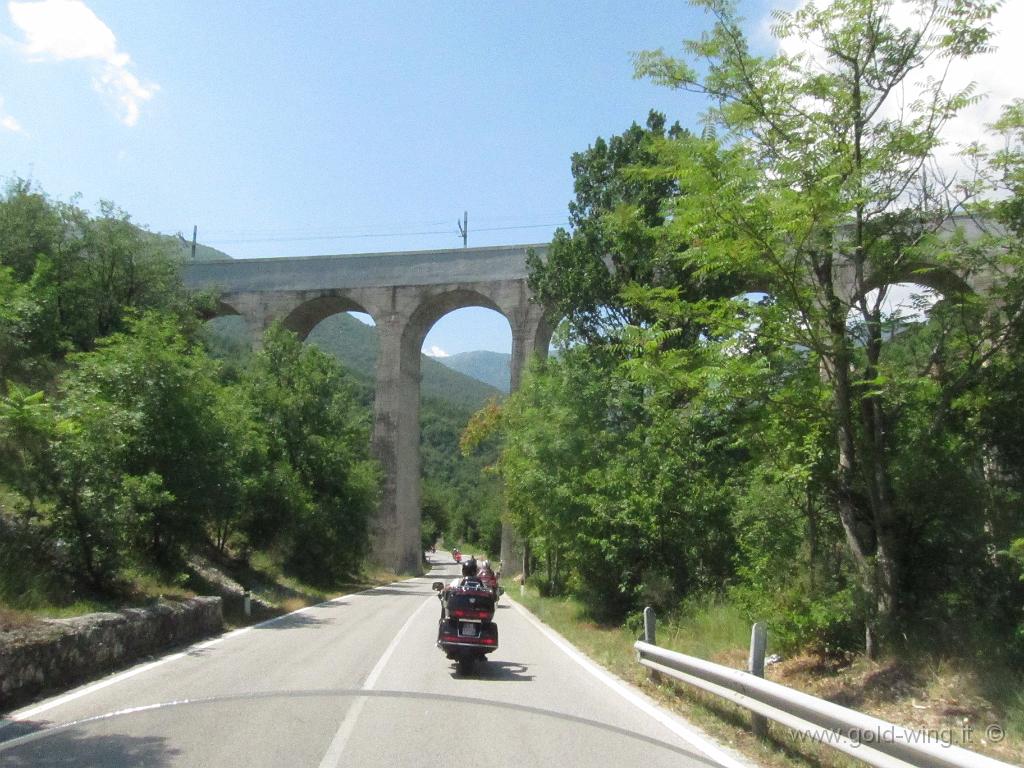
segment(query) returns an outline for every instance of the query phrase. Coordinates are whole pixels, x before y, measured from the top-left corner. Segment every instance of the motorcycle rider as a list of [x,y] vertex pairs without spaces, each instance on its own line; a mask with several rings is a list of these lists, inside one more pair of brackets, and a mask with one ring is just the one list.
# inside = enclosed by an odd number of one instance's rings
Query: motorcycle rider
[[441,615],[438,624],[437,646],[452,660],[457,661],[460,673],[465,674],[471,672],[475,663],[486,659],[487,654],[497,649],[498,641],[498,630],[493,621],[496,593],[480,581],[477,559],[468,554],[462,563],[462,575],[446,584],[436,581],[432,587],[438,592],[441,604]]
[[477,578],[478,568],[477,562],[475,558],[471,556],[461,562],[461,567],[462,575],[452,580],[439,596],[442,604],[441,613],[442,620],[445,614],[445,602],[449,596],[451,591],[466,586],[468,582],[474,582],[474,585],[479,585],[479,579]]
[[478,565],[475,557],[471,556],[462,562],[462,578],[456,581],[463,582],[468,579],[477,579],[478,571]]
[[479,567],[477,576],[482,583],[497,594],[498,580],[496,575],[491,568],[488,560],[483,560]]

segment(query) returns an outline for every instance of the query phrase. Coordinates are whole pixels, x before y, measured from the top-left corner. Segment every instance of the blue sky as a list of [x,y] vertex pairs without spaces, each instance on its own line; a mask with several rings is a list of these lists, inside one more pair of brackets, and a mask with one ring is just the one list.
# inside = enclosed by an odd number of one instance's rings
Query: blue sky
[[[619,132],[654,108],[692,127],[702,108],[701,100],[632,79],[631,51],[660,47],[679,53],[680,43],[708,26],[703,14],[683,2],[504,3],[266,2],[208,2],[204,0],[47,0],[6,3],[0,11],[0,176],[30,177],[52,196],[65,199],[79,193],[86,208],[110,198],[153,231],[190,233],[196,223],[200,240],[239,258],[457,247],[456,220],[468,209],[471,245],[545,242],[564,219],[572,191],[570,156],[600,137]],[[424,348],[452,353],[474,349],[509,350],[511,337],[504,319],[469,309],[442,319],[427,338]],[[756,38],[766,45],[765,20],[771,0],[749,0],[741,4]]]

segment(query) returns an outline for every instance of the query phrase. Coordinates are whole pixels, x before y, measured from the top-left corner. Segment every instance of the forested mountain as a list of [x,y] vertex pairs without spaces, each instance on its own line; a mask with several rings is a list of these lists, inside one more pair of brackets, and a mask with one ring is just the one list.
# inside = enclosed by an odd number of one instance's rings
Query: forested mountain
[[[351,372],[368,384],[374,381],[378,342],[376,330],[347,314],[338,314],[324,320],[308,335],[308,341],[337,359]],[[498,389],[447,367],[434,359],[423,355],[421,359],[421,395],[424,400],[440,400],[465,412],[466,417],[492,399],[502,395]],[[236,353],[248,345],[242,320],[236,317],[223,317],[209,323],[214,333],[212,341],[222,356],[232,351]]]
[[[308,341],[334,356],[347,367],[365,376],[373,377],[378,346],[376,330],[345,313],[326,318],[309,334]],[[447,358],[437,359],[421,354],[421,394],[424,399],[434,398],[475,411],[489,400],[500,395],[497,387],[483,382],[487,380],[447,365]],[[467,353],[472,354],[491,354],[487,353]]]
[[507,353],[502,353],[490,351],[471,351],[433,359],[447,367],[479,381],[483,382],[507,394],[510,388],[511,366],[511,355]]

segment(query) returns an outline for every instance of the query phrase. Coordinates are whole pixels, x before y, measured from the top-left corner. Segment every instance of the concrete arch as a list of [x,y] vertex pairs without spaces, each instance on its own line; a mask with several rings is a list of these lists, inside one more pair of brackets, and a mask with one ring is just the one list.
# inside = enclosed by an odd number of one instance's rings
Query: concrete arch
[[962,277],[944,265],[932,264],[925,262],[916,262],[905,265],[898,272],[885,274],[872,274],[868,276],[863,294],[851,292],[851,304],[861,299],[863,295],[879,288],[901,284],[913,284],[932,289],[945,297],[960,296],[974,293],[974,288]]
[[353,311],[372,315],[367,309],[345,292],[341,291],[327,291],[321,295],[307,299],[293,308],[282,320],[282,325],[287,329],[297,334],[301,340],[305,340],[314,327],[326,318],[336,314]]
[[234,315],[239,315],[240,311],[230,304],[220,299],[215,306],[215,316]]
[[494,300],[483,291],[477,288],[455,287],[424,298],[417,308],[413,311],[405,331],[407,338],[404,342],[419,351],[426,336],[434,325],[443,317],[453,311],[473,307],[480,307],[500,313],[512,327],[512,320]]
[[374,453],[384,470],[383,498],[374,527],[375,553],[378,558],[401,571],[414,571],[419,568],[421,557],[420,546],[421,501],[420,410],[421,348],[427,333],[437,320],[455,309],[478,306],[497,311],[508,320],[515,336],[515,327],[507,311],[503,311],[495,294],[502,292],[500,287],[468,284],[458,285],[447,284],[439,286],[402,288],[392,292],[392,305],[379,324],[380,355],[378,359],[373,442]]

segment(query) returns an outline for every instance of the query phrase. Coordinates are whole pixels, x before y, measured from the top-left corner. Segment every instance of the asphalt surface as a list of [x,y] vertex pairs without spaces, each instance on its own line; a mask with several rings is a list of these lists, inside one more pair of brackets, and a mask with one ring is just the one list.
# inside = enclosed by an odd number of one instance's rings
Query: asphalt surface
[[439,606],[430,582],[454,576],[458,569],[448,557],[439,555],[429,575],[349,596],[215,639],[14,712],[0,724],[0,766],[410,766],[468,763],[523,768],[534,766],[698,766],[739,765],[682,723],[592,666],[507,597],[500,599],[495,618],[500,630],[500,647],[466,677],[434,646]]

